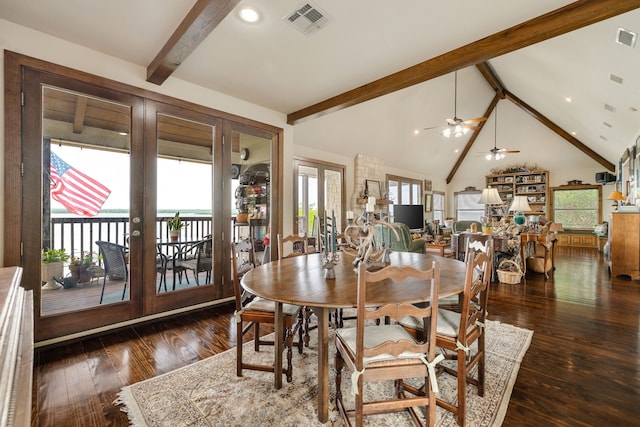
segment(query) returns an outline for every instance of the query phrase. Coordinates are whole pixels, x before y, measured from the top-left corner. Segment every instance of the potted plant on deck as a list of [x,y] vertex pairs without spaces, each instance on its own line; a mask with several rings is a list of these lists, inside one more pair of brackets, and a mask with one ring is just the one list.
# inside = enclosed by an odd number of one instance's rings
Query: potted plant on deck
[[69,265],[69,269],[72,277],[79,283],[89,282],[93,276],[92,273],[92,268],[96,266],[96,260],[91,252],[86,252],[83,256],[79,257],[72,257]]
[[167,224],[169,231],[170,241],[174,241],[178,240],[180,233],[181,229],[187,225],[180,219],[180,212],[176,212],[173,218],[167,219]]
[[64,262],[68,260],[69,256],[64,249],[53,249],[47,248],[42,251],[41,262],[41,279],[44,284],[42,287],[43,290],[56,290],[62,287],[55,279],[62,280],[64,273]]

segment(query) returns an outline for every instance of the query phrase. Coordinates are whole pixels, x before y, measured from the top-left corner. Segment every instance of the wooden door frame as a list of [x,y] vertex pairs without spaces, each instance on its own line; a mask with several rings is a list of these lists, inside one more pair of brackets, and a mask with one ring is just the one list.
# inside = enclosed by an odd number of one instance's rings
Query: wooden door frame
[[[31,192],[23,192],[23,140],[22,129],[30,124],[23,123],[22,110],[24,71],[30,69],[56,75],[61,79],[76,80],[83,85],[92,85],[100,89],[96,96],[102,95],[107,99],[112,98],[114,93],[163,103],[179,108],[214,117],[222,123],[219,127],[223,133],[227,127],[242,125],[269,132],[272,142],[272,200],[276,201],[271,208],[272,226],[278,232],[282,227],[282,147],[284,139],[283,129],[259,122],[132,86],[91,74],[5,50],[4,55],[5,87],[5,133],[4,162],[5,166],[4,209],[4,265],[25,266],[25,254],[33,258],[34,242],[24,242],[24,236],[35,241],[34,232],[27,230],[24,221],[25,210],[33,208],[25,205],[32,202]],[[37,303],[35,314],[35,341],[58,337],[63,337],[114,324],[114,316],[124,316],[134,321],[143,319],[151,314],[141,304],[112,304],[100,307],[99,316],[88,310],[77,313],[73,319],[54,321],[48,316],[45,323],[39,319],[40,283],[40,263],[25,270],[22,286],[34,290],[34,298]],[[232,296],[229,263],[224,262],[222,245],[230,246],[230,236],[218,240],[218,252],[222,256],[213,267],[220,271],[221,286],[217,288],[215,298],[219,296]],[[230,185],[231,177],[230,144],[219,157],[222,178]],[[132,112],[132,129],[141,139],[144,134],[144,108]],[[223,212],[221,216],[230,222],[230,195],[214,193],[214,206],[229,206],[229,212]],[[159,304],[150,309],[156,312],[164,308]],[[41,234],[36,240],[41,241]],[[148,258],[143,263],[148,264]]]

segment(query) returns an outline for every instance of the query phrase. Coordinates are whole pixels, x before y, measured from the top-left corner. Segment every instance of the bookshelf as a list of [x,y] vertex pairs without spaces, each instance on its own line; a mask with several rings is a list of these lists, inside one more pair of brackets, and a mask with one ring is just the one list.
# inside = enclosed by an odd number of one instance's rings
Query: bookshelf
[[527,171],[486,175],[486,186],[490,186],[498,190],[500,196],[504,203],[502,206],[494,206],[490,207],[492,216],[497,219],[504,217],[512,217],[515,213],[507,211],[514,200],[514,196],[526,196],[532,211],[522,212],[526,215],[541,215],[546,214],[549,210],[549,171],[535,170],[537,171]]

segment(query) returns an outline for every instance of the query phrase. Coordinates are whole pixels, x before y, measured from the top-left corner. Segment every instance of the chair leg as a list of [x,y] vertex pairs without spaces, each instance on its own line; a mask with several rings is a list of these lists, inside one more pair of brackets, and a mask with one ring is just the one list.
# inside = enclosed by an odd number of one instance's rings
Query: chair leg
[[236,321],[236,335],[237,339],[236,348],[236,361],[237,361],[236,365],[237,376],[239,377],[243,376],[242,371],[243,371],[242,366],[242,358],[243,336],[243,323],[245,322],[240,321]]
[[478,370],[478,385],[477,383],[478,391],[478,396],[484,397],[485,370],[485,332],[484,330],[478,339],[478,351],[479,355],[477,372]]
[[286,337],[285,340],[285,345],[287,352],[287,367],[284,371],[286,375],[287,382],[292,382],[292,374],[293,370],[292,361],[293,334],[292,328],[287,328],[285,332]]
[[467,380],[466,365],[466,353],[462,350],[457,350],[457,367],[458,393],[457,421],[460,426],[465,426],[466,392],[466,384]]
[[126,292],[127,286],[127,281],[124,282],[124,287],[122,297],[121,299],[124,300]]
[[100,300],[100,304],[102,304],[104,294],[106,283],[106,272],[103,278],[103,283],[101,293]]

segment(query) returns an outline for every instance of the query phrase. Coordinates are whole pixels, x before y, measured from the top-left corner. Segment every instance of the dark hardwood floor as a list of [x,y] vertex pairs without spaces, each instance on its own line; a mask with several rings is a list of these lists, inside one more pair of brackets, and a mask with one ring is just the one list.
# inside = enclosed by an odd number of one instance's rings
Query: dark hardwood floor
[[[488,318],[535,330],[531,345],[522,363],[503,426],[623,426],[640,425],[640,282],[610,278],[600,254],[594,249],[557,248],[556,270],[546,283],[542,274],[528,273],[524,285],[492,284]],[[128,426],[127,417],[113,402],[121,387],[186,365],[233,347],[236,339],[232,324],[233,306],[225,305],[145,324],[132,326],[118,331],[51,348],[36,349],[35,360],[33,426]]]

